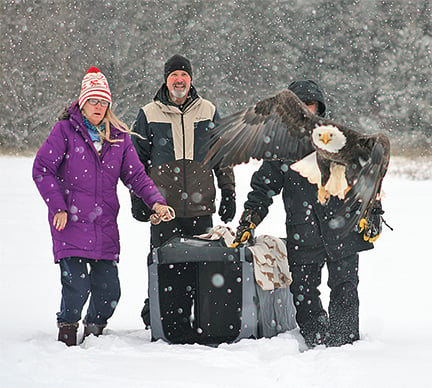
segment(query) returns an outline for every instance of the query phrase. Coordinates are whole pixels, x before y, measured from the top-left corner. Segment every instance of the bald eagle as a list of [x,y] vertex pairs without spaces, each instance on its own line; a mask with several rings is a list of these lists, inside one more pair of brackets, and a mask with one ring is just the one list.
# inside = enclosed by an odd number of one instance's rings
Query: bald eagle
[[374,201],[379,198],[383,179],[388,167],[390,155],[390,144],[387,136],[381,133],[369,135],[363,134],[330,120],[312,114],[302,101],[289,89],[259,102],[255,105],[220,120],[212,131],[207,145],[209,150],[204,162],[212,167],[216,166],[225,167],[248,162],[250,158],[269,160],[292,160],[291,168],[318,186],[317,199],[324,204],[330,196],[336,196],[344,200],[344,205],[332,221],[335,228],[342,228],[346,232],[351,231],[363,217],[368,219],[372,210]]

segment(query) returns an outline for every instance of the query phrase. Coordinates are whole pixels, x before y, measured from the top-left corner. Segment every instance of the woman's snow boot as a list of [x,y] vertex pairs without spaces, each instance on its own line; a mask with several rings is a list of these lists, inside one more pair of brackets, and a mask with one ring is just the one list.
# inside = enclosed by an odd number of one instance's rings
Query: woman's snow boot
[[93,335],[97,337],[103,334],[103,329],[107,326],[105,325],[99,325],[91,323],[84,323],[84,334],[82,339],[82,343],[85,339],[85,338],[92,334]]
[[78,323],[71,323],[61,322],[57,324],[59,329],[58,336],[58,341],[65,343],[68,346],[73,346],[77,345],[77,337]]

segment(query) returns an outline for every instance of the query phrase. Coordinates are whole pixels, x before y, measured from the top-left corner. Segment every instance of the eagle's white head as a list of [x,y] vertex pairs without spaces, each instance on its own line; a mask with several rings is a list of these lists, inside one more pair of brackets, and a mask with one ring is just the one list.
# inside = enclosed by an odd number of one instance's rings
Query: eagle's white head
[[326,151],[332,153],[336,153],[343,148],[346,143],[346,137],[340,129],[335,126],[331,125],[326,125],[322,126],[318,126],[312,130],[312,142],[318,149]]

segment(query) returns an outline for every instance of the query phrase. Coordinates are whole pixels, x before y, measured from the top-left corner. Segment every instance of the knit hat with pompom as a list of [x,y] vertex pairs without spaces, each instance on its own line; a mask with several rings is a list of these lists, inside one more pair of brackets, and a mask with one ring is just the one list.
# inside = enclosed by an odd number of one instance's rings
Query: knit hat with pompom
[[92,98],[107,101],[111,105],[112,101],[111,96],[111,92],[106,78],[98,68],[93,66],[87,72],[83,79],[82,84],[81,91],[78,102],[80,109],[82,109],[87,100]]

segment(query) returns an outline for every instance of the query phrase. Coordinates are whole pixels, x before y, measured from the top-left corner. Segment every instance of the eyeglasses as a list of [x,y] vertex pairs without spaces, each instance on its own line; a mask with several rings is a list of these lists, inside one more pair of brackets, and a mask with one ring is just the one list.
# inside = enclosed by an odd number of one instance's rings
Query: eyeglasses
[[101,107],[108,107],[109,104],[110,103],[104,100],[92,99],[88,99],[89,104],[95,106],[99,103],[100,103]]

